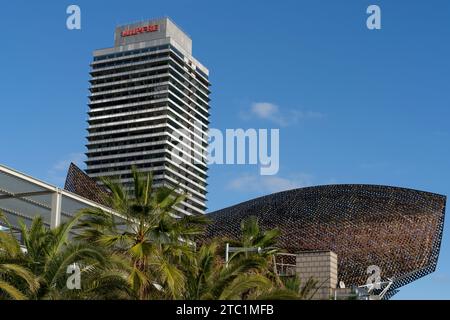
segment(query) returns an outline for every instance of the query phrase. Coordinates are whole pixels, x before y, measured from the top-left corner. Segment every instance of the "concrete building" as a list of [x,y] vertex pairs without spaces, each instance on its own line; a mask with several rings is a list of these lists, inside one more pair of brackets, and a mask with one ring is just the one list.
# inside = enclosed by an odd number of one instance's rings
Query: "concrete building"
[[192,39],[168,18],[163,18],[116,27],[114,47],[94,51],[91,69],[87,154],[87,173],[91,178],[108,177],[119,177],[124,184],[131,183],[131,166],[135,165],[140,171],[153,173],[155,186],[177,187],[180,192],[186,192],[189,197],[177,207],[178,214],[204,214],[206,209],[207,167],[206,163],[207,133],[209,122],[209,71],[192,56]]

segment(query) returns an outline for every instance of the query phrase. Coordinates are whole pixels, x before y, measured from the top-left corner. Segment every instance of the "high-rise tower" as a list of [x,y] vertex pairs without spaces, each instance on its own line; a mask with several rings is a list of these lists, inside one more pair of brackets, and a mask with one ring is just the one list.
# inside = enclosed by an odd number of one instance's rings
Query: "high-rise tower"
[[131,182],[130,168],[133,164],[142,172],[153,171],[154,185],[175,187],[188,194],[187,199],[176,208],[180,214],[203,214],[206,209],[206,191],[207,167],[206,163],[207,133],[209,122],[209,71],[192,56],[192,40],[168,18],[165,18],[116,27],[114,47],[95,51],[91,69],[87,154],[87,174],[96,179],[103,176],[120,177],[121,181],[126,184]]

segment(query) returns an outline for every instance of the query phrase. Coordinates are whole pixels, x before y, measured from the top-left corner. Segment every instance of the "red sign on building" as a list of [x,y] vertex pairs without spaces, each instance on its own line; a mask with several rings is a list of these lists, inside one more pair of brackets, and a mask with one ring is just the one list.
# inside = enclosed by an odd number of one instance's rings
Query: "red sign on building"
[[160,30],[158,25],[149,25],[147,26],[139,27],[122,31],[121,36],[124,37],[137,35],[142,33],[153,32]]

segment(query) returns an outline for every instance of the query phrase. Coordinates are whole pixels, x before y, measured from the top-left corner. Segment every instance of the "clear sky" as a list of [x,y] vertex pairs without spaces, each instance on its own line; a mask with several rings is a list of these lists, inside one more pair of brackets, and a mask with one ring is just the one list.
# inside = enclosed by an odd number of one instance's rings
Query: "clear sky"
[[[92,50],[112,46],[114,27],[119,24],[168,15],[193,38],[193,55],[210,69],[212,86],[211,126],[215,128],[280,128],[280,170],[277,176],[260,177],[256,166],[210,166],[208,209],[213,210],[276,191],[309,185],[337,183],[362,183],[400,186],[450,195],[450,4],[449,0],[391,1],[378,0],[240,1],[173,0],[155,1],[59,1],[4,1],[0,9],[1,44],[0,63],[1,163],[58,185],[63,184],[68,163],[74,161],[83,166],[85,147],[89,69]],[[450,299],[450,227],[447,222],[438,268],[434,274],[403,288],[396,298],[407,299],[433,298]],[[80,5],[82,15],[82,30],[69,31],[66,27],[66,7],[71,4]],[[382,30],[371,31],[366,28],[366,8],[372,4],[380,5],[382,12]],[[270,112],[259,112],[262,102]]]

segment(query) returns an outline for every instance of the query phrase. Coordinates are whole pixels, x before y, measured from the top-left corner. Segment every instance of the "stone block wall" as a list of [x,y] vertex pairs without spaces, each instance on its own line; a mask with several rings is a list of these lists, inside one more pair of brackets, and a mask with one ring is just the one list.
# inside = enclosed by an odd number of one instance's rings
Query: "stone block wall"
[[312,278],[318,281],[317,285],[319,288],[313,297],[314,300],[327,300],[332,297],[334,290],[337,287],[338,279],[337,256],[334,252],[328,251],[313,251],[309,252],[303,252],[296,255],[296,272],[300,279],[303,285],[311,278]]

